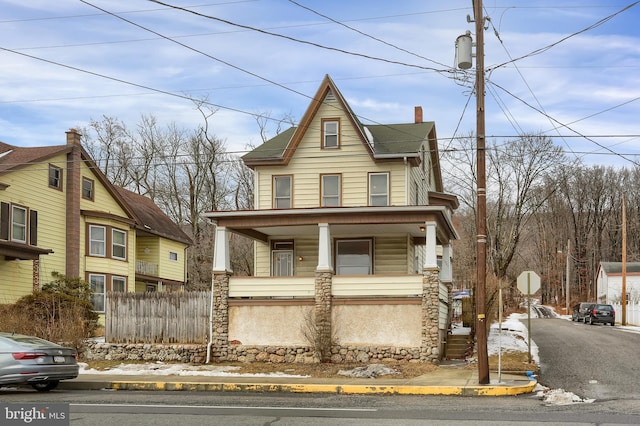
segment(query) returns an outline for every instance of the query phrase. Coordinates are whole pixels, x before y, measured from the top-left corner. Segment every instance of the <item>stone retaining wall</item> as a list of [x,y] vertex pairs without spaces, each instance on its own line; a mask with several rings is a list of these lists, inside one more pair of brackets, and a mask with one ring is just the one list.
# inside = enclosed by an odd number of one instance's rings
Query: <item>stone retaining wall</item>
[[[115,344],[100,342],[88,342],[80,355],[82,360],[146,361],[179,362],[198,364],[203,364],[206,360],[207,345],[170,345],[148,344]],[[309,347],[279,347],[275,346],[257,347],[231,344],[225,361],[250,362],[295,363],[319,363],[320,360]],[[348,363],[363,363],[387,361],[397,361],[420,362],[421,348],[370,347],[334,346],[331,351],[330,361],[335,364]],[[214,355],[213,362],[220,361]]]
[[84,360],[146,361],[179,362],[201,364],[206,361],[206,345],[169,345],[147,344],[115,344],[100,342],[87,342],[79,357]]

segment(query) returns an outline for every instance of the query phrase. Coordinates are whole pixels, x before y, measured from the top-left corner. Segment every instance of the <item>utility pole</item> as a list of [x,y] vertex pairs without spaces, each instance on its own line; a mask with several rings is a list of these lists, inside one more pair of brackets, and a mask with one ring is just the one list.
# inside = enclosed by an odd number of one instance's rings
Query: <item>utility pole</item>
[[622,203],[622,268],[621,299],[621,322],[623,326],[626,326],[626,306],[627,302],[626,293],[626,275],[627,270],[626,263],[626,243],[627,236],[626,229],[626,208],[625,197],[623,194]]
[[486,228],[486,155],[485,148],[486,144],[485,137],[485,100],[484,45],[484,21],[482,0],[472,0],[474,8],[474,15],[476,35],[476,100],[477,128],[476,132],[477,142],[477,254],[477,279],[476,298],[477,320],[477,344],[479,384],[490,384],[489,374],[487,344],[486,292],[486,245],[487,241]]
[[566,296],[566,313],[569,314],[570,296],[570,267],[571,251],[570,238],[567,242],[566,265],[566,292],[565,290]]
[[[484,35],[484,22],[482,0],[472,0],[474,15],[473,21],[467,16],[468,22],[475,22],[476,40],[476,74],[475,81],[476,103],[476,127],[477,194],[476,217],[477,244],[476,261],[476,285],[475,289],[476,319],[475,323],[479,384],[490,384],[487,345],[486,290],[486,246],[487,242],[486,219],[486,193],[485,110]],[[465,35],[459,36],[456,42],[457,65],[464,70],[472,67],[472,39],[468,30]]]

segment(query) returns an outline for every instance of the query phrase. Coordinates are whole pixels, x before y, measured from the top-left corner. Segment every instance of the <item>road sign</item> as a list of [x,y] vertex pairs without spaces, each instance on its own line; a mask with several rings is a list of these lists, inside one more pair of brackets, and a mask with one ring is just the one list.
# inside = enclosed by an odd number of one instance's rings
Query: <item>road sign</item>
[[518,276],[517,281],[517,288],[524,294],[533,294],[540,289],[540,277],[533,271],[524,271]]

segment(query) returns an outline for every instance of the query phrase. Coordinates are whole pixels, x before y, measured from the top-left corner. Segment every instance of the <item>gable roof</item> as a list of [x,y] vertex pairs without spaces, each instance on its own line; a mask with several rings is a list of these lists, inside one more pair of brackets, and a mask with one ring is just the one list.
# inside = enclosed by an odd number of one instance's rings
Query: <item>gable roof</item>
[[30,147],[26,148],[13,146],[0,141],[0,174],[10,171],[16,170],[34,163],[44,161],[60,154],[69,152],[72,147],[65,145],[38,147]]
[[430,155],[436,178],[435,186],[437,191],[443,191],[440,168],[440,164],[434,122],[365,125],[361,123],[330,77],[326,75],[301,120],[299,125],[290,128],[270,139],[242,157],[244,164],[250,167],[269,165],[287,165],[292,157],[320,107],[329,93],[332,93],[356,131],[357,137],[366,148],[373,161],[385,161],[397,159],[409,159],[414,165],[420,162],[420,147],[428,140]]
[[114,187],[128,205],[130,205],[134,212],[136,217],[136,229],[144,233],[148,233],[183,243],[188,245],[192,245],[192,240],[183,232],[181,228],[170,219],[151,199],[147,197],[128,190],[121,187]]
[[[77,144],[82,160],[95,177],[106,189],[113,198],[127,214],[128,218],[133,219],[136,229],[190,245],[192,244],[191,239],[155,204],[149,198],[115,186],[107,178],[94,161],[81,145]],[[0,142],[0,175],[12,172],[33,164],[46,161],[55,156],[69,153],[76,146],[72,144],[38,147],[18,147]]]
[[[622,275],[622,262],[600,262],[600,267],[609,275]],[[626,262],[626,273],[640,273],[640,262]]]

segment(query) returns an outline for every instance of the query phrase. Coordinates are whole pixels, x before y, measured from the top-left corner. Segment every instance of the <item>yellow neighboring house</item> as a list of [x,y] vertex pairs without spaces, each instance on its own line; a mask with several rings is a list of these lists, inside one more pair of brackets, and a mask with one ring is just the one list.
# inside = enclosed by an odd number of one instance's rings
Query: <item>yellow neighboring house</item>
[[[423,121],[421,106],[407,111],[413,122],[397,124],[365,124],[355,114],[332,80],[326,76],[297,127],[286,130],[243,156],[244,163],[254,171],[255,210],[235,211],[212,211],[204,214],[216,225],[213,272],[214,286],[213,350],[216,357],[233,360],[250,360],[265,347],[274,349],[276,358],[301,360],[312,352],[335,362],[347,362],[392,359],[438,363],[442,356],[451,314],[452,257],[451,242],[458,237],[453,224],[453,212],[458,206],[457,198],[443,191],[435,123]],[[229,233],[244,235],[255,241],[255,277],[234,276],[230,268]],[[271,359],[272,353],[267,351],[262,359]]]
[[67,134],[66,145],[26,148],[13,146],[0,142],[0,303],[12,303],[21,297],[39,289],[42,284],[52,281],[52,274],[56,272],[71,277],[79,277],[90,283],[94,296],[93,302],[97,312],[104,312],[105,296],[107,291],[125,291],[132,292],[181,290],[186,280],[186,249],[191,243],[191,239],[148,198],[112,185],[81,146],[81,135],[72,128]]

